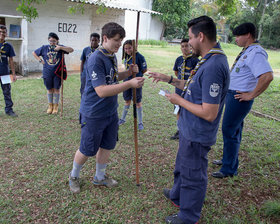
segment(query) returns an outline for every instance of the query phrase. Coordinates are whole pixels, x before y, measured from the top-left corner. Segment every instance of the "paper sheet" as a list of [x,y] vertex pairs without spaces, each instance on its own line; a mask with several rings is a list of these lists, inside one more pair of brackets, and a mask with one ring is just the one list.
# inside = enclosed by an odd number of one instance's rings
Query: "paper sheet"
[[0,76],[1,78],[2,85],[3,84],[7,84],[12,83],[12,75],[2,75],[4,76]]

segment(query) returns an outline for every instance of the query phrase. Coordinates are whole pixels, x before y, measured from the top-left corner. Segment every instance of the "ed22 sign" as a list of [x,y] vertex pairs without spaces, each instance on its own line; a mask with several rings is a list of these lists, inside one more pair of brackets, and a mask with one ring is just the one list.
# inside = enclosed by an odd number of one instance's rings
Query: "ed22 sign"
[[66,23],[58,23],[58,32],[74,33],[77,33],[77,26],[76,24]]

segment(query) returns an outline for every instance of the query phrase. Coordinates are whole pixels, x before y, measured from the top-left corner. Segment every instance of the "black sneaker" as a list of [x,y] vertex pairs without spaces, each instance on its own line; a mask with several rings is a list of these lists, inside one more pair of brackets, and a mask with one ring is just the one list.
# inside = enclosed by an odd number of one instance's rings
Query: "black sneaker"
[[169,202],[170,200],[171,202],[175,207],[179,208],[180,206],[174,203],[170,198],[170,189],[165,188],[163,191],[163,194],[167,200],[168,198]]
[[178,214],[176,214],[166,217],[165,221],[167,222],[165,223],[172,224],[184,224],[184,223],[178,216]]
[[178,131],[171,137],[169,138],[172,140],[180,139],[179,138],[179,131]]
[[5,113],[9,116],[14,117],[18,117],[18,115],[13,111],[9,111],[11,112]]

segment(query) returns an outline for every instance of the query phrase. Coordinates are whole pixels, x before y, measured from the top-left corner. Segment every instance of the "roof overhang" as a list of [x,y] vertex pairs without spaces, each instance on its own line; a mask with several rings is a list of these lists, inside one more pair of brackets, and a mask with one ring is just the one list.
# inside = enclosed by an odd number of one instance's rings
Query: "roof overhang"
[[99,6],[103,6],[107,8],[111,8],[116,9],[133,11],[145,13],[161,15],[161,13],[151,10],[133,5],[127,4],[128,3],[123,3],[113,0],[84,0],[86,1],[80,0],[67,0],[65,1],[71,2],[75,2],[80,3],[84,2],[86,4],[96,5]]

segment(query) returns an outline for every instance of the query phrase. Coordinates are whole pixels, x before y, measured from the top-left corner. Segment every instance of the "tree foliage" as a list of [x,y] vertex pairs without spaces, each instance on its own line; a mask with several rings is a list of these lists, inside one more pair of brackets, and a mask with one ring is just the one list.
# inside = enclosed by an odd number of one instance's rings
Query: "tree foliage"
[[[19,3],[16,9],[16,10],[22,12],[22,13],[24,17],[28,22],[32,22],[32,20],[33,20],[40,16],[39,15],[37,9],[38,5],[47,3],[47,0],[14,0]],[[72,14],[79,13],[79,12],[83,14],[85,9],[85,1],[87,0],[80,0],[73,6],[69,6],[67,9],[68,13]],[[99,6],[96,11],[97,14],[104,13],[107,9],[104,4],[101,0],[96,0],[96,2]],[[109,0],[108,0],[106,1],[111,1]]]
[[178,0],[174,1],[166,0],[154,0],[152,9],[154,10],[162,13],[162,15],[158,15],[158,16],[163,23],[164,25],[164,29],[163,33],[168,37],[168,36],[173,37],[181,37],[181,38],[186,35],[187,28],[187,24],[190,18],[190,0]]

